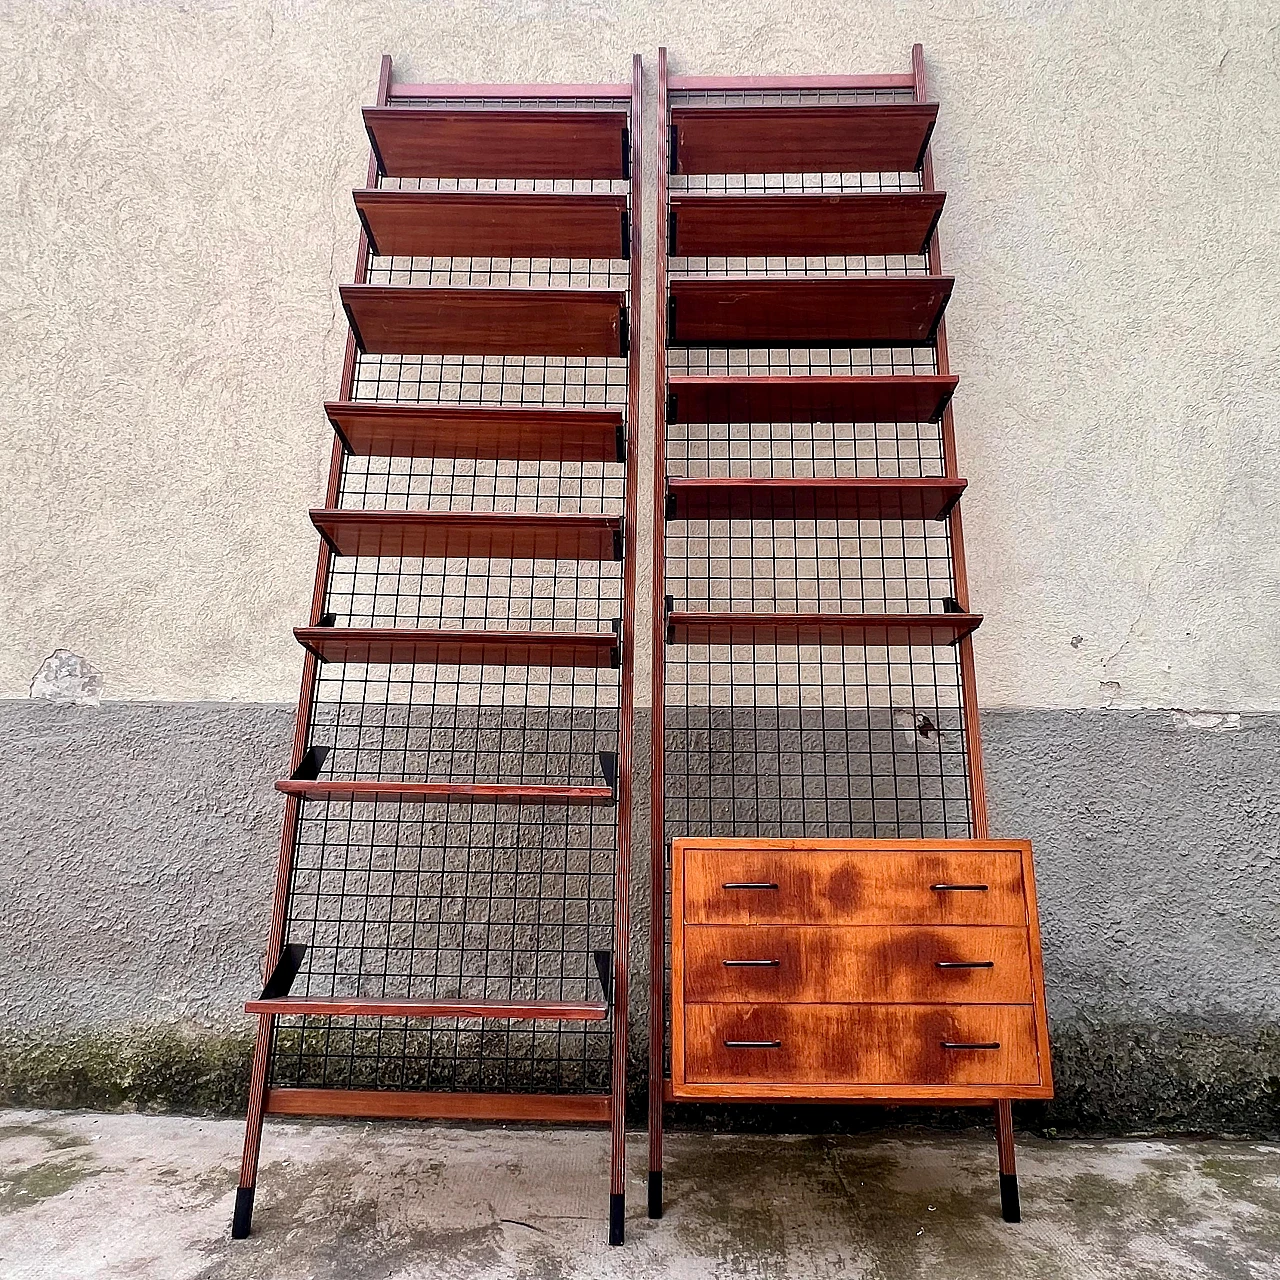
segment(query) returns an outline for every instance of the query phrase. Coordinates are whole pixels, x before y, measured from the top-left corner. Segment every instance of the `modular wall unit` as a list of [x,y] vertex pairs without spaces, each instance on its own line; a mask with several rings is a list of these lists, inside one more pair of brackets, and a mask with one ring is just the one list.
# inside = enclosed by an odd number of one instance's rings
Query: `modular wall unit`
[[1018,1218],[1010,1101],[1052,1095],[1030,845],[990,839],[984,793],[971,635],[983,619],[970,608],[960,508],[966,481],[958,475],[945,318],[954,280],[943,272],[937,231],[946,196],[935,189],[929,142],[938,118],[917,45],[911,73],[799,79],[671,77],[659,50],[654,634],[649,1214],[661,1216],[664,1103],[685,1101],[898,1102],[991,1106],[995,1112],[1004,1217]]
[[376,104],[363,112],[371,147],[367,184],[353,195],[361,232],[353,282],[340,290],[350,330],[338,397],[324,408],[335,435],[326,501],[309,514],[321,544],[309,620],[295,632],[305,654],[291,770],[282,782],[284,818],[262,993],[245,1007],[258,1018],[246,1136],[232,1235],[248,1234],[266,1114],[602,1123],[610,1128],[610,1242],[623,1240],[629,853],[631,843],[639,269],[640,58],[629,83],[589,85],[396,85],[384,56]]

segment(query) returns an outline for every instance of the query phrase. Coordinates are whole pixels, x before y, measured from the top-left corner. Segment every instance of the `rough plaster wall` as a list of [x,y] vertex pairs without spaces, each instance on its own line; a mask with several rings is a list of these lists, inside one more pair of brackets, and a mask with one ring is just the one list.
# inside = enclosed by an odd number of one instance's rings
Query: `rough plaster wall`
[[[31,1024],[51,1028],[170,1021],[242,1024],[242,1002],[258,978],[281,810],[272,782],[288,749],[293,714],[289,707],[203,704],[120,704],[84,709],[0,701],[0,821],[8,853],[0,862],[0,930],[24,944],[0,952],[0,1032]],[[993,833],[1030,836],[1036,848],[1048,993],[1053,1017],[1110,1020],[1226,1015],[1259,1022],[1280,1023],[1280,998],[1269,976],[1280,966],[1277,936],[1280,803],[1273,788],[1280,751],[1280,717],[1247,717],[1238,732],[1215,734],[1182,729],[1167,713],[997,712],[985,716]],[[643,855],[636,866],[633,969],[647,968],[647,871]],[[642,1012],[646,985],[637,978],[631,1001]],[[640,748],[647,746],[647,714],[640,725]]]
[[362,179],[365,151],[356,108],[370,97],[378,53],[392,51],[403,78],[500,81],[624,78],[630,54],[668,43],[677,71],[759,73],[905,69],[912,41],[922,40],[943,114],[935,144],[939,183],[951,193],[943,226],[946,265],[959,279],[949,318],[962,468],[973,480],[965,507],[975,604],[988,615],[976,642],[985,704],[1078,707],[1106,704],[1252,709],[1280,708],[1277,492],[1266,480],[1271,427],[1280,409],[1280,271],[1268,210],[1280,196],[1277,10],[1269,3],[909,0],[894,4],[713,0],[709,4],[498,0],[151,4],[12,0],[1,9],[0,156],[13,193],[0,214],[0,306],[8,355],[0,374],[0,515],[4,563],[0,601],[11,642],[0,656],[0,695],[23,696],[42,659],[59,646],[84,655],[103,672],[106,699],[293,700],[299,663],[288,629],[306,610],[316,543],[303,513],[322,491],[329,439],[318,405],[335,387],[344,336],[335,290],[349,275],[356,228],[347,193]]
[[[0,1096],[23,1105],[241,1111],[246,1086],[250,1029],[241,1004],[257,982],[280,809],[270,783],[289,743],[290,707],[135,703],[76,709],[0,701],[0,830],[8,836],[0,863],[0,931],[23,944],[0,949]],[[1194,732],[1168,714],[1007,711],[984,716],[995,832],[1029,834],[1036,842],[1057,1098],[1049,1110],[1023,1108],[1023,1120],[1090,1131],[1274,1132],[1280,1124],[1280,1021],[1273,979],[1280,957],[1272,923],[1278,911],[1275,778],[1280,716],[1245,717],[1237,733]],[[633,889],[631,1084],[637,1117],[643,1110],[647,969],[647,849],[637,848]],[[857,1110],[681,1108],[681,1122],[717,1127],[838,1130],[869,1123]],[[647,714],[638,723],[641,754],[647,742]]]
[[83,708],[0,701],[0,934],[11,944],[0,948],[0,1027],[5,1033],[37,1026],[46,1031],[132,1024],[243,1025],[243,1001],[259,979],[282,810],[271,784],[290,748],[293,708],[215,704],[120,704]]
[[1280,1025],[1280,992],[1269,975],[1280,970],[1280,942],[1274,925],[1280,916],[1280,796],[1273,785],[1280,762],[1280,716],[1245,716],[1238,731],[1210,732],[1190,728],[1176,715],[1126,712],[998,711],[983,715],[992,834],[1033,840],[1051,1017],[1105,1019],[1224,1014]]

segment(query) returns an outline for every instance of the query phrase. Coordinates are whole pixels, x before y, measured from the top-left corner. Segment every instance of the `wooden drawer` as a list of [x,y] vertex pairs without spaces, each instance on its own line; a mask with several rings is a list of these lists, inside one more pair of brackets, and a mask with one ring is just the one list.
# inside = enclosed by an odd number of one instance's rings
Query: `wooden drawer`
[[1030,1004],[1033,999],[1028,933],[1022,927],[890,926],[833,927],[753,926],[688,926],[682,951],[684,1000],[690,1002],[888,1003]]
[[894,842],[895,848],[884,851],[839,841],[739,841],[721,846],[706,840],[676,840],[673,850],[673,889],[682,895],[682,919],[689,924],[895,924],[1027,926],[1020,847],[991,845],[958,850]]
[[684,1007],[683,1079],[691,1084],[737,1085],[733,1097],[750,1097],[752,1085],[973,1085],[1039,1085],[1040,1077],[1034,1011],[1030,1006],[697,1004]]

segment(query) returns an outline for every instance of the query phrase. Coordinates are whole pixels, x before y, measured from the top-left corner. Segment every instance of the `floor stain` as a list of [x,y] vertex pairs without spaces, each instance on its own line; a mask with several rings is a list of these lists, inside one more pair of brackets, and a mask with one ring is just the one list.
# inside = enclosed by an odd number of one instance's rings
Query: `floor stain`
[[0,1170],[0,1213],[11,1213],[63,1194],[88,1179],[99,1175],[103,1170],[94,1167],[86,1158],[78,1158],[45,1162],[23,1169]]
[[[34,1122],[0,1125],[0,1202],[0,1214],[11,1214],[63,1194],[86,1180],[99,1175],[104,1171],[90,1150],[92,1145],[89,1139],[66,1130],[55,1122]],[[24,1147],[29,1151],[35,1144],[39,1153],[33,1158],[20,1155]]]

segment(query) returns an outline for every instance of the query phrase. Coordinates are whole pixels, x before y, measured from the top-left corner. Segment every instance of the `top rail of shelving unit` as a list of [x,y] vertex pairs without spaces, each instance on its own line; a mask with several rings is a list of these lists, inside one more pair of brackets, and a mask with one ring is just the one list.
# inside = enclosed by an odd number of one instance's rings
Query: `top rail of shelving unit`
[[[609,99],[630,100],[632,96],[631,83],[573,84],[463,84],[451,83],[429,84],[397,83],[390,86],[388,97],[389,102],[429,99],[527,99],[531,101],[581,99]],[[907,76],[906,85],[911,85],[911,77]]]
[[913,73],[894,73],[841,76],[805,75],[770,77],[673,76],[669,79],[668,90],[674,92],[828,91],[839,90],[911,89],[915,86]]

